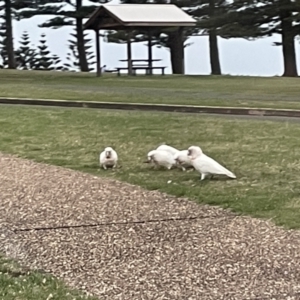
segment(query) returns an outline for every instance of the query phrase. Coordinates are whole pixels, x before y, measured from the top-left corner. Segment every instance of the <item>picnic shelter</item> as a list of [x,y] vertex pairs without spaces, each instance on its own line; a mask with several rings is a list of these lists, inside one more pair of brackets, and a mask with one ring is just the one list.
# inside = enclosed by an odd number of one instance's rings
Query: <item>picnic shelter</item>
[[[94,30],[96,39],[97,76],[101,76],[101,63],[100,40],[100,30],[124,30],[130,33],[134,30],[142,30],[148,32],[148,65],[145,67],[148,74],[152,74],[153,67],[152,50],[152,37],[151,33],[159,28],[166,28],[171,27],[178,31],[179,41],[183,46],[183,33],[185,27],[195,26],[197,21],[175,5],[171,4],[123,4],[117,5],[105,4],[98,7],[92,14],[84,25],[84,30]],[[127,67],[129,76],[133,74],[133,70],[139,67],[132,67],[131,41],[130,34],[128,34],[127,43]],[[182,60],[183,68],[184,70],[184,47],[182,46],[182,52],[180,56]]]

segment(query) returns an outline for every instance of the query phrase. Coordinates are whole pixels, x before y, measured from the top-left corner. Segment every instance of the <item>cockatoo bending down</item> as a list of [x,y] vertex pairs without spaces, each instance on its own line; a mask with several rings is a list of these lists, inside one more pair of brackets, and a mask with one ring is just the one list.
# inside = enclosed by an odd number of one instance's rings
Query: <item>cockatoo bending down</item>
[[166,169],[171,169],[176,163],[173,157],[173,155],[166,151],[160,150],[152,150],[147,154],[148,160],[149,162],[153,162],[156,165],[162,166],[168,168]]
[[103,167],[106,171],[107,167],[110,167],[115,168],[117,164],[118,158],[117,152],[112,148],[110,147],[106,147],[102,153],[101,151],[100,158],[100,167]]
[[188,155],[188,150],[181,150],[173,156],[176,162],[182,169],[184,171],[189,167],[193,167],[190,157]]
[[169,152],[170,154],[174,155],[179,152],[180,152],[179,150],[171,146],[167,145],[161,145],[155,150],[160,150]]
[[192,146],[188,148],[188,155],[191,159],[192,164],[197,171],[201,173],[201,180],[204,180],[207,175],[225,175],[231,178],[236,178],[235,174],[234,174],[230,171],[221,165],[213,159],[209,157],[203,153],[200,147],[194,146]]

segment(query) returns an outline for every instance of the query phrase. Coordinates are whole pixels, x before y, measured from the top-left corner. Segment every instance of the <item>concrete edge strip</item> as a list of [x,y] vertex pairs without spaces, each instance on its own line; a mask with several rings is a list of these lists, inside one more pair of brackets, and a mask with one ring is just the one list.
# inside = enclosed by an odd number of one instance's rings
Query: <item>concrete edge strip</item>
[[50,106],[57,107],[89,108],[100,109],[130,110],[147,111],[179,112],[184,113],[221,114],[234,115],[263,116],[289,117],[298,118],[300,117],[300,110],[284,109],[257,108],[237,107],[202,106],[182,105],[155,104],[145,103],[146,104],[138,103],[103,102],[83,101],[64,100],[46,99],[16,98],[0,98],[0,104],[25,105]]

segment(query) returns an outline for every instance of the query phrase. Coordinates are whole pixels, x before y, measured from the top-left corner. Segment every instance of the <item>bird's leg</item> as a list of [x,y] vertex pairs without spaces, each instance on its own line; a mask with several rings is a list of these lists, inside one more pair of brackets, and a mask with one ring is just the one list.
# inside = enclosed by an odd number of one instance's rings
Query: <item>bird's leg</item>
[[186,171],[187,170],[183,167],[182,166],[182,171]]
[[116,165],[115,163],[112,168],[113,169],[115,169]]
[[201,173],[201,177],[200,181],[203,181],[205,178],[205,174]]
[[106,165],[103,165],[104,170],[108,169],[107,168]]

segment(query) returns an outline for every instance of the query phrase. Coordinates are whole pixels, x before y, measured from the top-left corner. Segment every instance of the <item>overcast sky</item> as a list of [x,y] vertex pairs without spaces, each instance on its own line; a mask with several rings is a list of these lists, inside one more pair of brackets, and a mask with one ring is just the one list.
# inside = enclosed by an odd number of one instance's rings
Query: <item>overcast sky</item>
[[[278,46],[272,46],[273,42],[280,41],[280,35],[253,41],[249,41],[242,39],[232,39],[226,40],[219,37],[219,51],[222,73],[233,75],[247,75],[270,76],[281,75],[283,71],[282,47]],[[70,32],[72,32],[72,27],[66,27],[58,29],[39,28],[38,25],[49,18],[46,16],[38,16],[36,17],[18,22],[14,21],[13,25],[14,27],[15,47],[18,47],[18,42],[24,30],[28,32],[33,44],[37,45],[40,38],[40,33],[45,33],[47,38],[48,44],[51,51],[56,54],[64,60],[68,51],[68,41]],[[209,52],[208,37],[193,37],[188,40],[193,44],[185,49],[185,74],[210,74]],[[124,65],[118,60],[126,58],[126,44],[118,44],[106,43],[101,41],[101,65],[106,65],[110,69]],[[153,47],[153,58],[163,59],[156,65],[162,65],[167,66],[166,73],[171,73],[169,51],[164,48]],[[145,43],[136,43],[132,45],[132,54],[133,58],[147,58],[147,48]],[[296,40],[297,65],[300,73],[299,40]],[[87,31],[92,39],[93,49],[95,44],[93,31]]]

